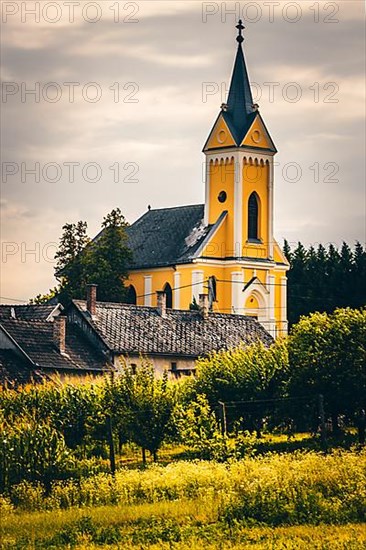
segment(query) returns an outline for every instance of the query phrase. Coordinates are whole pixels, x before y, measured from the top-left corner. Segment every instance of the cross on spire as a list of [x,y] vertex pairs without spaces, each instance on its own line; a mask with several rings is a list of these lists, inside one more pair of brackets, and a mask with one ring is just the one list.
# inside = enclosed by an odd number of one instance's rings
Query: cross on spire
[[238,23],[238,25],[236,25],[237,30],[238,28],[239,33],[236,39],[239,44],[240,44],[244,41],[244,37],[242,36],[242,32],[245,28],[243,24],[241,18]]

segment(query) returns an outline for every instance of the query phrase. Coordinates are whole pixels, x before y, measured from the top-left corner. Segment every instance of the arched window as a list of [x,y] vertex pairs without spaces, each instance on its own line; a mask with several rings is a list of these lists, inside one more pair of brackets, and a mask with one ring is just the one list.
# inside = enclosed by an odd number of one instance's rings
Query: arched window
[[170,308],[170,310],[173,306],[173,302],[172,289],[169,283],[166,283],[163,290],[166,296],[166,308]]
[[126,299],[126,301],[124,301],[128,304],[135,305],[137,304],[137,297],[135,287],[132,285],[130,285],[127,290]]
[[209,303],[209,307],[212,312],[214,302],[217,302],[217,280],[215,276],[210,276],[208,280],[208,287]]
[[259,240],[258,224],[259,226],[259,206],[257,193],[253,192],[249,197],[248,206],[248,240]]

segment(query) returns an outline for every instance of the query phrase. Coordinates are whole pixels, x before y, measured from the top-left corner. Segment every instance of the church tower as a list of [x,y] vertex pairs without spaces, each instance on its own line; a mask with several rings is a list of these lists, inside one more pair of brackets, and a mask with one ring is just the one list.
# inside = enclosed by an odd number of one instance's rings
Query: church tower
[[243,26],[240,20],[237,26],[239,33],[237,39],[238,45],[227,103],[221,105],[221,110],[210,133],[203,150],[206,156],[205,220],[207,224],[214,223],[219,212],[224,208],[228,211],[228,234],[226,243],[230,247],[225,252],[225,256],[262,258],[273,259],[273,158],[277,151],[256,105],[253,101],[242,44],[244,39],[242,35]]
[[175,309],[188,309],[192,303],[198,302],[200,294],[209,292],[211,311],[224,314],[248,315],[254,317],[275,337],[287,334],[286,293],[286,273],[289,266],[273,235],[273,220],[274,156],[277,151],[259,111],[258,105],[254,104],[243,49],[243,26],[240,20],[238,24],[237,49],[227,102],[223,104],[203,149],[206,159],[205,204],[158,209],[150,209],[127,230],[134,261],[129,270],[130,288],[134,303],[153,307],[156,303],[155,292],[164,290],[169,306]]
[[[285,272],[288,268],[287,262],[273,237],[273,194],[274,172],[273,158],[277,151],[273,141],[260,114],[258,105],[254,104],[243,49],[244,38],[242,33],[244,27],[241,20],[238,24],[237,49],[227,102],[221,105],[221,109],[203,149],[206,159],[205,202],[205,224],[214,224],[223,208],[227,211],[226,232],[224,238],[225,250],[221,247],[221,256],[234,261],[249,275],[248,265],[256,264],[257,268],[252,270],[252,277],[245,282],[248,298],[244,306],[244,312],[254,315],[263,321],[270,332],[275,333],[276,317],[282,319],[277,332],[285,333],[287,329],[285,297],[280,298],[281,305],[276,316],[275,309],[276,286],[282,287],[282,293],[286,292],[286,279]],[[243,296],[233,290],[232,297],[232,309],[243,311]],[[231,277],[241,280],[243,275],[239,271]],[[275,275],[281,272],[280,279]]]

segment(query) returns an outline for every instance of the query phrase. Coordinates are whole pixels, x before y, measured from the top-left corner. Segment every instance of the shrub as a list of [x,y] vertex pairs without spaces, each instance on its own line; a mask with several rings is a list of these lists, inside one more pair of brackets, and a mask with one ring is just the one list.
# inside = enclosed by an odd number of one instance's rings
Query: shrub
[[20,419],[14,424],[3,421],[0,426],[1,435],[0,442],[1,486],[1,490],[5,492],[10,486],[23,481],[41,481],[49,488],[51,481],[62,476],[70,463],[70,458],[62,435],[46,422],[38,422],[33,418],[29,417]]
[[366,408],[366,310],[354,310],[347,308],[335,310],[333,314],[321,313],[314,313],[306,317],[302,317],[299,323],[293,327],[288,343],[291,366],[288,386],[290,391],[293,395],[306,394],[310,396],[324,395],[325,410],[331,413],[334,428],[338,428],[337,415],[344,414],[351,417],[361,410]]
[[[222,351],[212,354],[207,358],[197,361],[197,375],[195,387],[197,393],[206,395],[211,406],[217,406],[218,402],[232,402],[272,398],[280,395],[288,367],[288,357],[286,340],[278,340],[268,348],[261,342],[256,342],[249,345],[226,351]],[[250,421],[243,425],[243,429],[254,429],[266,414],[263,406],[259,412],[252,409],[250,416]],[[233,409],[231,413],[231,422],[238,420],[242,415],[241,411]]]

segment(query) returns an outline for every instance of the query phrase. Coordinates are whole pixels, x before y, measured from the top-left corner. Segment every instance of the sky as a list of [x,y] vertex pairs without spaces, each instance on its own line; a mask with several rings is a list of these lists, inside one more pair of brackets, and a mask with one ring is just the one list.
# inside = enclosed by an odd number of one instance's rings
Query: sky
[[235,25],[240,16],[244,21],[245,54],[254,97],[278,150],[275,160],[275,236],[282,246],[284,237],[295,247],[298,240],[307,245],[365,242],[365,45],[363,0],[332,2],[234,2],[164,1],[131,2],[45,1],[35,2],[2,2],[1,205],[1,303],[22,302],[54,286],[54,256],[64,223],[86,220],[91,238],[98,232],[104,216],[118,206],[131,224],[151,206],[155,208],[204,203],[204,156],[201,151],[227,93],[237,45]]

